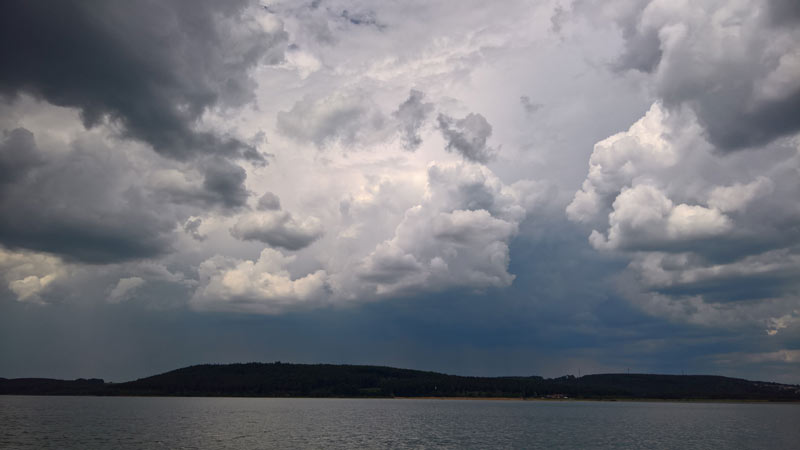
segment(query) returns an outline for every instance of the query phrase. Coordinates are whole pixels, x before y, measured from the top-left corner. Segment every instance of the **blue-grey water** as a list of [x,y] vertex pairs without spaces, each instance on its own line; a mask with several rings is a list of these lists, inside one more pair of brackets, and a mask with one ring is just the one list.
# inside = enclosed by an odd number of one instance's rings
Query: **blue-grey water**
[[394,448],[671,449],[800,449],[800,404],[685,403],[645,402],[573,402],[458,400],[193,398],[142,398],[0,396],[0,449],[187,449]]

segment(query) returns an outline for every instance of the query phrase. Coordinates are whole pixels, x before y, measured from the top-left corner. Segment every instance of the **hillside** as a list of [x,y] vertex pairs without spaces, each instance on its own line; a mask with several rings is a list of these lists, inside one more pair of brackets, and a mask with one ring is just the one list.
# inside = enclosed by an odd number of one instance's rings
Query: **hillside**
[[592,399],[667,399],[800,401],[800,386],[761,382],[717,376],[692,375],[611,374],[589,375],[578,378],[571,376],[549,379],[536,376],[526,377],[468,377],[421,371],[377,366],[261,363],[192,366],[125,383],[103,383],[99,380],[0,379],[0,394],[54,395],[195,396],[310,397],[501,397],[517,398],[562,397]]

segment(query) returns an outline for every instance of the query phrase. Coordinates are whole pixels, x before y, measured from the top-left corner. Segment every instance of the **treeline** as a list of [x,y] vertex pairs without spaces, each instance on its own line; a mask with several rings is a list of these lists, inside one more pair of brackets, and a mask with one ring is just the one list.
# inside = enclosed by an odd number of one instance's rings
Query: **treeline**
[[0,378],[0,395],[103,395],[106,391],[106,385],[102,379],[89,379],[63,380],[39,378],[26,378],[10,379]]
[[56,395],[187,396],[316,397],[458,397],[557,398],[610,399],[679,399],[800,401],[800,386],[761,382],[717,376],[686,375],[614,374],[589,375],[578,378],[571,376],[547,379],[538,376],[524,377],[469,377],[377,366],[261,363],[192,366],[125,383],[105,383],[98,379],[72,381],[37,379],[0,380],[0,394]]

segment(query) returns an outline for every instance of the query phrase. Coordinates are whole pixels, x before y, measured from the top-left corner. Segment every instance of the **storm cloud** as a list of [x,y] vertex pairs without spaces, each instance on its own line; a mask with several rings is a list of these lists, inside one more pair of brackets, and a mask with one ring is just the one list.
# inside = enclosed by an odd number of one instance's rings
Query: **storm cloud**
[[89,137],[72,142],[68,147],[55,149],[55,154],[44,151],[37,146],[34,134],[23,128],[18,128],[4,134],[0,147],[0,168],[13,176],[4,177],[0,189],[0,243],[10,248],[22,248],[59,254],[69,259],[98,263],[156,256],[169,251],[171,234],[174,227],[169,208],[164,209],[151,201],[147,188],[130,171],[131,167],[124,157],[108,148],[103,141]]
[[198,129],[197,125],[203,113],[212,108],[235,107],[251,101],[254,84],[247,71],[260,62],[279,63],[287,36],[282,30],[265,31],[244,1],[220,3],[211,1],[145,2],[116,1],[93,4],[77,1],[52,3],[37,1],[9,1],[0,6],[0,58],[4,66],[0,79],[0,93],[12,98],[22,92],[37,96],[55,105],[79,108],[84,126],[91,127],[108,120],[119,125],[122,136],[145,141],[161,154],[175,159],[187,159],[199,154],[216,154],[263,161],[263,157],[256,148],[236,138]]
[[[653,73],[658,94],[669,107],[688,106],[695,112],[709,139],[721,152],[764,145],[777,138],[800,130],[800,83],[798,79],[800,64],[796,43],[800,37],[800,31],[795,27],[780,25],[781,20],[791,21],[798,8],[786,2],[749,1],[737,8],[725,2],[706,2],[694,5],[676,6],[672,2],[656,0],[641,4],[640,11],[621,20],[627,50],[619,62],[619,68]],[[776,22],[778,13],[783,17]]]

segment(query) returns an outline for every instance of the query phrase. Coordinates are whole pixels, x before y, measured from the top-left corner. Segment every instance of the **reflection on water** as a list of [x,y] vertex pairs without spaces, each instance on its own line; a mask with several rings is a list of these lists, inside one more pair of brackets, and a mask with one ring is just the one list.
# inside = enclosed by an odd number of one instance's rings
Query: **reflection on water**
[[190,398],[128,398],[0,396],[0,449],[220,449],[303,448],[534,448],[561,449],[592,448],[691,449],[797,449],[800,442],[800,404],[784,404],[485,401],[446,400]]

